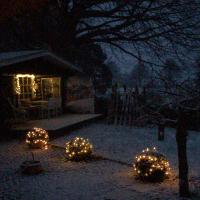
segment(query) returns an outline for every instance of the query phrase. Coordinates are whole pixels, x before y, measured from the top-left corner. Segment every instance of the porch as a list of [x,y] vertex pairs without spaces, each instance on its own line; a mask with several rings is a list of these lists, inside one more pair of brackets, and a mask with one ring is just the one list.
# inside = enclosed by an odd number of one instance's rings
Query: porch
[[93,121],[94,120],[100,119],[102,116],[101,114],[64,114],[66,115],[62,115],[55,118],[45,119],[36,120],[32,120],[16,124],[13,124],[12,130],[16,135],[17,136],[21,137],[21,133],[24,133],[34,127],[38,127],[42,128],[46,130],[51,134],[62,134],[79,127]]
[[[7,101],[12,109],[13,116],[15,120],[21,119],[28,120],[36,120],[40,119],[49,118],[60,115],[62,112],[62,107],[61,84],[61,77],[58,77],[50,75],[28,74],[10,74],[11,79],[13,84],[14,92],[10,92],[10,97],[7,97]],[[4,94],[5,98],[6,100],[6,96]]]
[[[88,110],[81,100],[89,99],[93,98],[93,86],[91,80],[82,71],[82,70],[76,67],[67,61],[50,52],[42,51],[20,51],[16,52],[10,52],[0,53],[0,83],[1,87],[0,90],[1,112],[8,112],[7,120],[19,122],[20,121],[24,122],[29,120],[28,124],[42,120],[62,117],[64,113],[94,113],[93,104],[95,103],[87,104],[91,107]],[[74,110],[74,104],[76,104],[76,110]],[[68,109],[69,105],[71,110]],[[39,126],[36,122],[37,127]]]

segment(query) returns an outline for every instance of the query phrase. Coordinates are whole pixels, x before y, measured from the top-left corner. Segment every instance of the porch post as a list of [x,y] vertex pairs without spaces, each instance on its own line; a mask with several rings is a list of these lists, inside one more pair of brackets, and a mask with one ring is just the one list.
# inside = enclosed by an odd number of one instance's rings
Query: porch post
[[62,113],[65,112],[66,112],[66,108],[67,98],[67,78],[68,80],[67,76],[61,76],[61,101]]

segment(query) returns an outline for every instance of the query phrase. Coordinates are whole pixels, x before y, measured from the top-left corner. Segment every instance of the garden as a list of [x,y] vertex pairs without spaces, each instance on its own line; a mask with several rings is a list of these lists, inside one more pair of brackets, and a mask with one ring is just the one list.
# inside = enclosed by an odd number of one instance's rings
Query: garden
[[[46,131],[40,129],[36,129],[29,132],[24,140],[15,140],[2,143],[0,147],[0,176],[1,180],[0,195],[0,199],[48,199],[53,200],[57,199],[82,200],[90,199],[107,200],[142,199],[169,199],[171,200],[179,198],[178,189],[178,164],[176,144],[175,130],[171,128],[167,128],[165,132],[165,140],[161,141],[157,141],[157,128],[140,128],[134,127],[109,125],[102,122],[97,122],[84,127],[69,134],[52,140]],[[188,141],[188,145],[189,181],[192,199],[200,199],[199,191],[200,185],[199,168],[200,164],[199,155],[200,151],[199,146],[200,137],[199,132],[189,131]],[[24,170],[24,165],[28,162],[39,161],[41,168],[37,171],[31,171],[27,174]],[[41,148],[34,148],[34,140],[36,145]]]

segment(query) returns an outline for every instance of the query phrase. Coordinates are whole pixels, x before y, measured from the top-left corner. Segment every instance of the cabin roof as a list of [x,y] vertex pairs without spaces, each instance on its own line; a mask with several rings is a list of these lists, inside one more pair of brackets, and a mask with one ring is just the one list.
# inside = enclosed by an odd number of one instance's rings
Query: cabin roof
[[0,68],[11,65],[23,62],[40,58],[44,58],[50,61],[53,61],[63,66],[63,68],[69,69],[83,73],[83,71],[66,60],[62,58],[59,57],[53,53],[48,51],[42,50],[21,50],[23,51],[8,52],[4,52],[0,53]]

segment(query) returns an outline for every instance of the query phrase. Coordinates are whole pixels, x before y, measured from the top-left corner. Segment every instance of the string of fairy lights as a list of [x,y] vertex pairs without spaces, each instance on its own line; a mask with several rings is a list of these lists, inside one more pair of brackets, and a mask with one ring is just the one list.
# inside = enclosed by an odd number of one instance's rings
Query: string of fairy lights
[[37,95],[36,94],[36,90],[37,86],[35,80],[35,75],[31,74],[17,74],[16,76],[15,74],[15,79],[14,79],[15,81],[14,88],[15,86],[14,90],[15,88],[15,93],[19,95],[21,94],[20,78],[26,78],[24,77],[29,78],[31,79],[31,87],[33,96]]
[[[134,172],[135,177],[143,180],[147,180],[154,181],[161,180],[163,181],[164,179],[169,177],[170,173],[170,167],[169,162],[165,156],[163,154],[159,153],[155,147],[151,148],[147,148],[145,149],[140,153],[136,156],[133,164]],[[90,144],[89,140],[81,137],[75,137],[66,143],[65,151],[66,153],[66,157],[68,160],[77,161],[85,160],[91,157],[92,152],[93,148],[92,144]],[[49,138],[48,133],[47,131],[41,128],[34,128],[28,132],[26,136],[26,142],[29,146],[31,148],[42,148],[47,149],[48,145]]]
[[169,162],[163,154],[157,152],[156,148],[155,147],[151,148],[153,149],[147,148],[141,152],[143,153],[141,153],[135,157],[135,161],[133,165],[135,174],[136,177],[142,179],[152,179],[150,180],[159,179],[163,179],[168,177],[170,173],[170,167]]
[[76,137],[70,141],[66,143],[66,151],[67,157],[71,160],[82,160],[87,158],[91,155],[92,151],[92,147],[93,148],[91,144],[90,144],[88,139],[80,138],[81,137]]
[[26,136],[26,143],[30,146],[28,147],[35,148],[42,148],[47,149],[48,147],[48,143],[49,139],[48,132],[45,130],[41,128],[35,128],[37,127],[33,128],[33,130],[28,131],[27,135]]

